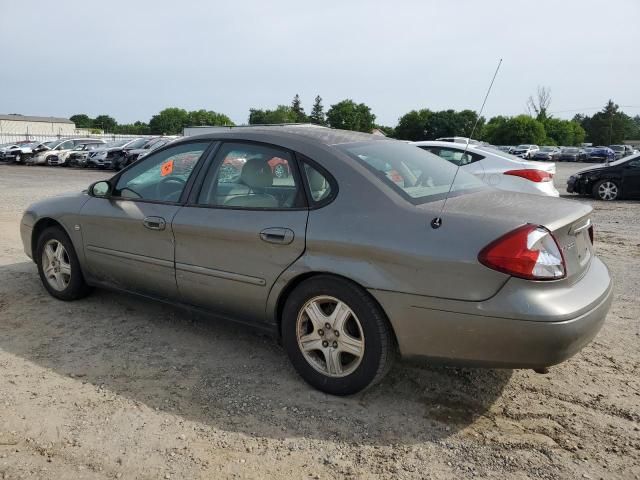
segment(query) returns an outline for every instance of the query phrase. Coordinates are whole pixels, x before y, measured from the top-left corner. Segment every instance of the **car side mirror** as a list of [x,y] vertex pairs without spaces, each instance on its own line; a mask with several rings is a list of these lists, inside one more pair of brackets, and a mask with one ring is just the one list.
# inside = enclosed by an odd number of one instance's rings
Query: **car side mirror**
[[89,195],[96,197],[106,197],[110,195],[112,189],[111,184],[107,181],[98,181],[91,185],[88,190]]

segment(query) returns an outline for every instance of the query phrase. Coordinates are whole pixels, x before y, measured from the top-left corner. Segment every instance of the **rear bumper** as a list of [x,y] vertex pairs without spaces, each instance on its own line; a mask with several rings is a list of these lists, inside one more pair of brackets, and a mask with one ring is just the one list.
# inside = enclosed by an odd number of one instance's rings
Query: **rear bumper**
[[496,296],[483,302],[468,302],[438,299],[391,292],[371,291],[385,310],[394,329],[402,355],[406,357],[425,357],[445,364],[513,368],[538,368],[550,366],[564,361],[577,353],[594,338],[602,326],[612,301],[612,285],[608,268],[595,256],[586,274],[572,286],[555,286],[550,282],[531,282],[511,278]]

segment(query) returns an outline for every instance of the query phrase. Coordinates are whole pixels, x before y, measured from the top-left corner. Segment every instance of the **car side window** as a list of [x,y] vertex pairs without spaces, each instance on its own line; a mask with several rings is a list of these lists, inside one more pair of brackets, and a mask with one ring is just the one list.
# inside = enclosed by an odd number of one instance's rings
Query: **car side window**
[[65,150],[73,148],[74,144],[74,142],[72,141],[66,141],[59,145],[59,147],[55,149],[58,150]]
[[197,142],[177,145],[171,148],[149,155],[120,176],[112,196],[128,199],[135,199],[170,202],[178,202],[190,175],[202,154],[209,147],[209,142]]
[[333,193],[330,180],[322,173],[317,169],[304,161],[304,170],[312,199],[314,203],[318,204],[323,202],[331,197]]
[[640,159],[636,159],[629,162],[627,163],[628,167],[633,168],[640,168]]
[[476,153],[467,151],[467,152],[460,150],[447,147],[425,146],[427,147],[421,147],[442,158],[456,165],[461,166],[467,165],[483,159],[485,157]]
[[198,205],[253,209],[287,209],[305,207],[304,194],[298,182],[292,155],[286,150],[262,144],[244,143],[223,143],[205,178],[197,200]]

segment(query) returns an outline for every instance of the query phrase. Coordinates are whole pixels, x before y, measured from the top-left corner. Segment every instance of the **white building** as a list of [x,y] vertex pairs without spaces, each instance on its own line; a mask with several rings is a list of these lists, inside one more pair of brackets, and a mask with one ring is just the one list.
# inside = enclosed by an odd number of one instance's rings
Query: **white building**
[[72,135],[76,133],[76,129],[75,125],[71,120],[63,118],[51,117],[25,116],[13,114],[15,115],[0,115],[0,133],[5,134],[36,135],[50,135],[54,136],[63,135]]

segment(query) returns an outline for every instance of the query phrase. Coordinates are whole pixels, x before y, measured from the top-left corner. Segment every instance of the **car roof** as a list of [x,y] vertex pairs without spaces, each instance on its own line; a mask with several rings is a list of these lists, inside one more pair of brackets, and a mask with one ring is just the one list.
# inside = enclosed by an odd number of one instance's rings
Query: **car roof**
[[[396,141],[387,137],[360,132],[335,129],[312,125],[279,125],[277,126],[251,126],[231,128],[227,130],[186,137],[175,142],[176,144],[195,139],[201,140],[230,139],[238,140],[243,139],[260,139],[268,141],[269,137],[274,141],[287,139],[305,142],[311,144],[329,146],[350,143],[385,140]],[[441,142],[451,146],[451,142]]]

